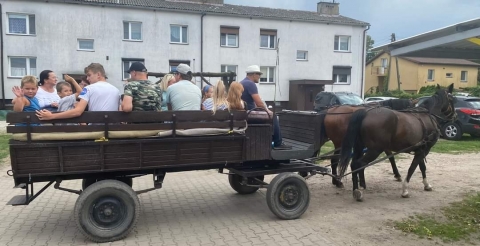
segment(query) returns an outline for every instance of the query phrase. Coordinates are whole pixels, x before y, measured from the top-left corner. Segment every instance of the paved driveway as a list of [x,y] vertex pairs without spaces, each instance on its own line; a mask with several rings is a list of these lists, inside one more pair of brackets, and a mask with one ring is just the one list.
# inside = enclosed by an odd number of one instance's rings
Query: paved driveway
[[[322,232],[315,229],[310,222],[316,214],[309,209],[301,219],[290,221],[280,221],[268,209],[265,198],[265,189],[248,196],[237,195],[230,187],[226,175],[221,175],[213,171],[194,171],[174,174],[167,174],[163,189],[139,195],[142,208],[142,212],[135,229],[126,239],[112,243],[110,245],[334,245],[330,240],[322,236]],[[4,205],[15,195],[23,194],[21,189],[12,189],[14,180],[6,175],[9,165],[5,164],[0,168],[0,245],[83,245],[90,244],[76,228],[72,213],[77,195],[57,190],[51,187],[28,206],[19,206],[15,207]],[[151,187],[152,181],[151,175],[134,179],[134,189],[143,189]],[[81,181],[65,181],[62,186],[74,189],[80,189]],[[39,190],[41,185],[37,185],[34,190]]]

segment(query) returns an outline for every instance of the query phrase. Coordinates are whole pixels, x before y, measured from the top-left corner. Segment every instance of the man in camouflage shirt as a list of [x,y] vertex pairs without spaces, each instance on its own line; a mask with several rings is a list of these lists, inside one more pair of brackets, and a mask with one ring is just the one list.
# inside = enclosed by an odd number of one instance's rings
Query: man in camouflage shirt
[[121,107],[123,112],[140,111],[161,111],[162,95],[161,89],[147,79],[147,70],[145,66],[140,62],[133,63],[128,71],[126,71],[130,73],[132,81],[129,82],[125,85],[123,99]]

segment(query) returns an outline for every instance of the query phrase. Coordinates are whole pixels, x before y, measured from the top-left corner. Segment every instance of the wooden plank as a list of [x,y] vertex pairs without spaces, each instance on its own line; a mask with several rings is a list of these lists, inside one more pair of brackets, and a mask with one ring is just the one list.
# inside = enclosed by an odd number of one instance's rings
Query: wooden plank
[[181,161],[189,159],[204,159],[208,160],[209,156],[209,152],[207,151],[202,152],[204,153],[182,153],[179,161],[181,162]]
[[65,172],[70,172],[87,171],[100,171],[101,169],[100,165],[91,165],[89,166],[73,166],[65,167]]
[[22,164],[18,163],[17,165],[17,169],[20,170],[40,169],[45,168],[54,168],[59,171],[60,169],[59,165],[58,160],[54,161],[45,162],[33,163],[26,163]]
[[59,172],[58,167],[54,167],[56,168],[46,168],[34,169],[30,168],[26,170],[18,170],[17,169],[16,174],[20,175],[23,174],[41,174],[50,175],[54,173],[58,173]]
[[315,138],[315,134],[314,136],[315,131],[313,130],[309,130],[301,129],[290,127],[285,127],[281,129],[282,131],[282,136],[284,131],[289,133],[290,134],[299,135],[304,136],[308,138]]
[[174,154],[173,150],[165,150],[147,151],[143,150],[142,153],[143,156],[146,157],[162,157],[162,156]]
[[49,148],[11,148],[11,150],[15,151],[15,153],[23,158],[27,158],[32,157],[39,159],[39,156],[49,156],[58,158],[58,151],[57,147],[52,147],[54,148],[47,147]]
[[99,158],[95,159],[88,160],[80,159],[72,159],[68,160],[68,159],[64,161],[64,166],[65,168],[75,166],[98,166],[100,169],[101,165],[101,159]]
[[173,145],[170,143],[143,143],[143,152],[146,153],[152,152],[155,151],[170,151],[175,150],[175,145]]
[[20,165],[25,165],[41,163],[47,162],[58,163],[58,155],[56,156],[49,156],[41,157],[43,156],[33,157],[25,157],[25,158],[20,155],[17,161],[17,164]]
[[130,122],[157,122],[172,121],[174,113],[179,121],[225,121],[230,119],[230,113],[232,113],[234,120],[246,120],[247,116],[246,111],[217,111],[214,116],[211,111],[203,111],[197,110],[195,111],[179,111],[149,112],[134,111],[129,113],[121,112],[109,112],[105,111],[89,112],[84,112],[80,117],[49,121],[42,121],[38,119],[34,112],[12,112],[8,113],[6,118],[8,123],[25,123],[28,116],[31,118],[31,123],[105,123],[105,116],[107,116],[107,122],[111,123]]
[[129,152],[137,152],[138,150],[138,145],[137,145],[133,143],[129,144],[123,144],[105,145],[104,148],[104,152],[105,154],[110,153]]

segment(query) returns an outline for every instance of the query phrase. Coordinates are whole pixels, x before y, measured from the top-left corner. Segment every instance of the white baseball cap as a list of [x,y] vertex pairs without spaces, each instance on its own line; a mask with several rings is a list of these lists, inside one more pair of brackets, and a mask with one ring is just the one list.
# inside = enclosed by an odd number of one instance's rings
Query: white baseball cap
[[177,72],[185,75],[189,73],[187,72],[191,72],[191,70],[190,66],[187,65],[182,63],[183,64],[179,64],[176,69]]
[[254,73],[264,74],[260,71],[260,67],[257,65],[250,65],[252,66],[248,66],[246,70],[246,71],[247,74]]

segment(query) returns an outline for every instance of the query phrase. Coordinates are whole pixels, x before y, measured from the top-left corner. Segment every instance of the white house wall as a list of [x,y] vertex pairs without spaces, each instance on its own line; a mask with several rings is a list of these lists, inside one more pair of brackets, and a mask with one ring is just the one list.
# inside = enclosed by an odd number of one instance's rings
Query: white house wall
[[[42,70],[49,69],[60,75],[64,73],[83,73],[83,68],[92,62],[102,63],[107,71],[108,81],[123,91],[122,72],[122,58],[143,58],[149,71],[156,72],[166,72],[169,68],[169,60],[190,60],[195,71],[200,71],[200,41],[201,37],[200,14],[159,11],[131,8],[106,7],[72,4],[14,1],[2,1],[2,8],[4,48],[5,97],[9,99],[13,98],[10,87],[20,84],[20,79],[7,77],[9,69],[8,56],[30,56],[37,57],[37,77]],[[244,18],[228,16],[205,15],[204,20],[204,57],[203,72],[219,72],[221,64],[238,65],[238,79],[242,79],[247,66],[254,64],[262,66],[276,66],[276,50],[260,49],[260,28],[276,29],[280,44],[280,61],[276,100],[281,101],[288,101],[289,80],[298,79],[330,80],[332,76],[332,66],[352,66],[351,84],[326,86],[327,91],[349,91],[361,94],[363,27],[321,24],[317,23]],[[36,36],[7,35],[7,16],[9,12],[35,14]],[[240,26],[239,48],[230,48],[220,47],[220,25]],[[142,21],[142,42],[123,41],[123,21]],[[188,45],[170,44],[170,24],[188,25]],[[351,35],[351,53],[341,53],[333,51],[335,35]],[[265,101],[274,101],[274,84],[259,84],[259,92]],[[77,38],[86,39],[94,39],[95,52],[77,51]],[[296,50],[308,50],[308,61],[296,61]]]

